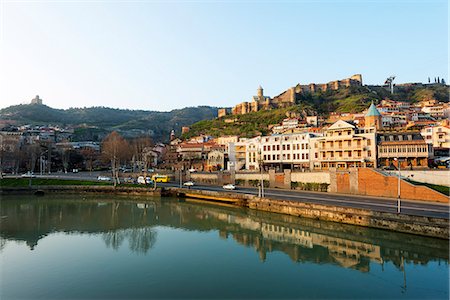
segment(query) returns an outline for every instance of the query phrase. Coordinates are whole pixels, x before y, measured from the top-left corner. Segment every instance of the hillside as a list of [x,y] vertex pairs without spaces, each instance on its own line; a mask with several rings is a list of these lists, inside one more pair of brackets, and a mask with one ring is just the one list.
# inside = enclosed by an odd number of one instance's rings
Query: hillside
[[45,105],[16,105],[0,110],[0,120],[14,120],[17,124],[46,125],[76,126],[83,125],[75,130],[74,140],[99,139],[109,131],[116,130],[127,136],[133,136],[145,134],[151,134],[155,141],[167,141],[171,130],[173,129],[180,133],[182,126],[188,126],[196,122],[206,119],[211,119],[217,116],[217,108],[207,106],[191,107],[165,112],[115,109],[104,107],[78,108],[72,108],[65,110],[52,108]]
[[189,133],[183,136],[187,138],[201,134],[207,134],[212,136],[231,135],[238,135],[242,137],[251,137],[256,135],[269,133],[267,125],[279,123],[286,117],[286,113],[291,112],[296,112],[302,115],[321,115],[327,117],[331,112],[346,113],[355,113],[360,112],[369,107],[371,102],[377,103],[386,98],[414,103],[424,100],[434,99],[444,102],[449,102],[449,86],[437,84],[433,85],[399,86],[395,88],[395,92],[393,96],[386,88],[378,86],[368,86],[350,87],[332,91],[320,92],[302,95],[297,104],[297,105],[287,108],[256,112],[243,115],[228,116],[218,119],[201,121],[192,125]]

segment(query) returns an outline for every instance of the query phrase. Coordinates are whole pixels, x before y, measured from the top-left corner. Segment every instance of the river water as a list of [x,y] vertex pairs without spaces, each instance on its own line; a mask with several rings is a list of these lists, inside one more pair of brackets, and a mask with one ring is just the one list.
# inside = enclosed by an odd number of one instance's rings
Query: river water
[[449,241],[386,231],[249,210],[191,200],[180,200],[173,198],[137,198],[109,196],[59,196],[42,197],[26,196],[2,196],[1,203],[0,250],[1,260],[0,299],[68,299],[203,298],[330,298],[387,298],[391,299],[418,298],[449,299]]

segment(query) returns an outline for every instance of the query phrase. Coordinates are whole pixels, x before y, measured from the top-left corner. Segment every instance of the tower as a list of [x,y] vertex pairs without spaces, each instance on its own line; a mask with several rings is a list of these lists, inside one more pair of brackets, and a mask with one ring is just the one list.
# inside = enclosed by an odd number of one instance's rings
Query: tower
[[173,141],[175,138],[175,133],[173,129],[170,134],[170,141]]
[[373,102],[372,102],[365,117],[365,127],[375,127],[377,130],[382,128],[382,116],[376,107]]
[[263,97],[263,88],[260,86],[262,85],[260,85],[257,90],[257,95],[261,100]]

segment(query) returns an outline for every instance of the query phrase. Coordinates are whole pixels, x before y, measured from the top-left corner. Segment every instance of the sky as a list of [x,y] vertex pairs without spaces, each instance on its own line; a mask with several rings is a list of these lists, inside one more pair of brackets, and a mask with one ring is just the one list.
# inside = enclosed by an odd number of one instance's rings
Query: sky
[[204,105],[230,107],[244,101],[249,101],[261,84],[265,95],[274,96],[297,84],[322,83],[349,77],[354,74],[362,74],[364,84],[382,84],[388,76],[396,75],[395,82],[427,82],[429,77],[442,77],[448,82],[448,21],[449,9],[447,0],[403,1],[399,0],[295,1],[39,1],[0,1],[0,108],[29,102],[38,94],[49,107],[60,108],[102,106],[117,108],[165,111],[191,106]]

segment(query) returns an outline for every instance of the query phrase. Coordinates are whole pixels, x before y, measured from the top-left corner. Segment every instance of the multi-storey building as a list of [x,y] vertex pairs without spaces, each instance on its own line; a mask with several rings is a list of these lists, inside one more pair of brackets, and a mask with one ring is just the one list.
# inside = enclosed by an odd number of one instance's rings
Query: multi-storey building
[[433,156],[432,145],[427,144],[419,132],[385,132],[377,134],[378,152],[378,162],[380,167],[385,166],[397,166],[399,160],[401,168],[424,168],[428,166],[428,159]]
[[376,154],[376,141],[375,137],[376,131],[375,127],[357,128],[356,126],[344,121],[339,120],[327,129],[323,137],[314,138],[310,143],[315,143],[312,163],[315,168],[325,169],[334,168],[367,167],[377,167]]
[[450,127],[447,120],[447,122],[443,122],[443,124],[442,125],[434,126],[429,126],[422,129],[421,134],[425,140],[427,144],[431,144],[433,147],[438,148],[450,148]]
[[263,165],[267,167],[276,167],[282,169],[310,169],[310,139],[316,136],[316,134],[306,132],[302,133],[284,134],[261,137],[261,156]]
[[261,158],[261,137],[254,137],[256,138],[248,139],[246,142],[246,169],[249,170],[259,170],[260,168],[260,164],[262,163]]

